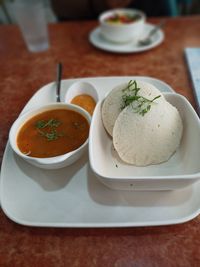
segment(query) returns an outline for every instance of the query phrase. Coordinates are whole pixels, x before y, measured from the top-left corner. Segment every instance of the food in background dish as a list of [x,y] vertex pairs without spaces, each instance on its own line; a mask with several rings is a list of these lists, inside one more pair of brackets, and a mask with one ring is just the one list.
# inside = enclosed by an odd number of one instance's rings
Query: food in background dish
[[96,103],[92,96],[85,94],[81,94],[83,95],[78,95],[74,97],[71,101],[72,104],[75,104],[83,108],[90,113],[91,117],[92,116],[94,109],[96,105]]
[[25,154],[32,157],[44,158],[53,157],[65,154],[74,150],[81,146],[85,142],[88,137],[89,131],[89,125],[87,120],[79,113],[71,110],[61,109],[55,109],[53,110],[45,111],[33,117],[26,121],[19,131],[17,138],[17,145],[20,151]]
[[[131,81],[125,86],[117,87],[117,93],[112,91],[106,98],[104,102],[108,102],[107,98],[112,98],[114,95],[114,100],[111,106],[116,104],[117,106],[114,120],[110,123],[106,118],[105,110],[109,115],[110,109],[103,104],[102,111],[102,117],[103,123],[107,131],[107,125],[109,125],[109,129],[114,128],[111,132],[113,136],[113,144],[119,156],[124,162],[138,166],[144,166],[152,164],[158,164],[168,160],[177,149],[179,147],[183,130],[183,124],[178,110],[168,102],[165,99],[161,92],[153,86],[149,84],[137,81]],[[116,95],[121,99],[115,99]],[[111,107],[113,111],[115,109]]]
[[141,18],[142,17],[138,14],[134,14],[122,13],[117,13],[117,12],[113,14],[106,18],[105,21],[109,23],[124,24],[128,24],[133,22]]

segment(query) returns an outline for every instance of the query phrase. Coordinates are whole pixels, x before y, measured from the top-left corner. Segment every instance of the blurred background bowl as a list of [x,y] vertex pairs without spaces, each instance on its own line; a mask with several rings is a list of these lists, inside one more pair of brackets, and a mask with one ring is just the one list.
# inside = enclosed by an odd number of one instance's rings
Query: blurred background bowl
[[113,42],[119,43],[123,43],[130,42],[130,41],[137,42],[140,37],[142,34],[144,27],[146,19],[146,15],[141,11],[140,10],[124,8],[119,8],[121,9],[115,9],[103,12],[99,17],[100,28],[102,36],[107,40]]

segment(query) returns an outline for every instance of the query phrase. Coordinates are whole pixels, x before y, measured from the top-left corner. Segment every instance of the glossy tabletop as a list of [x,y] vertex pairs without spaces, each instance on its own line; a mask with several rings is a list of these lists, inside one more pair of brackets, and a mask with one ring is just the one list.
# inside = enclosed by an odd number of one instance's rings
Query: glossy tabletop
[[[63,79],[86,77],[119,76],[139,75],[152,77],[162,80],[167,83],[177,92],[187,97],[191,104],[196,108],[190,79],[184,55],[184,47],[200,47],[200,16],[191,17],[169,18],[164,29],[165,39],[161,45],[151,50],[141,53],[119,54],[102,51],[92,46],[88,40],[88,35],[97,25],[97,21],[68,22],[49,25],[50,47],[47,51],[39,53],[31,53],[27,51],[18,28],[14,26],[0,25],[0,111],[0,156],[2,160],[8,137],[8,133],[11,125],[27,102],[38,89],[48,83],[53,81],[55,77],[56,62],[63,62]],[[200,216],[188,222],[179,225],[129,228],[89,228],[85,229],[77,228],[36,228],[19,225],[13,222],[0,209],[0,266],[49,266],[113,266],[117,267],[190,266],[200,266]],[[159,23],[159,18],[148,20],[152,23]]]

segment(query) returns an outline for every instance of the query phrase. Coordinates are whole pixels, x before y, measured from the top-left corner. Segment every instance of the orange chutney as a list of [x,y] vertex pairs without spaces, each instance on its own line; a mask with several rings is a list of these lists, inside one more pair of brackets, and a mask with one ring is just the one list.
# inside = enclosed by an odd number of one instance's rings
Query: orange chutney
[[67,153],[76,149],[82,145],[87,139],[89,134],[89,124],[85,117],[84,117],[79,113],[71,110],[61,109],[52,110],[46,111],[36,115],[28,120],[21,128],[17,136],[17,145],[21,152],[29,156],[41,158],[53,157]]
[[71,101],[71,103],[77,105],[81,107],[90,113],[90,115],[92,115],[95,107],[96,106],[96,102],[95,101],[91,96],[86,94],[81,94],[83,95],[78,95],[74,97]]

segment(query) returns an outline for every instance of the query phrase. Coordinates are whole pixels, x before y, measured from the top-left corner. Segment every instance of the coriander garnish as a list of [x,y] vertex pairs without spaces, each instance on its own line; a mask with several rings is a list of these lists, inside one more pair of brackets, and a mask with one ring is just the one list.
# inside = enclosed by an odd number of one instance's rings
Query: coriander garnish
[[[56,129],[61,123],[60,121],[54,119],[50,119],[47,121],[43,120],[39,121],[37,121],[35,125],[37,129],[39,134],[44,137],[49,141],[53,141],[58,139],[60,137],[64,135],[62,133],[58,133]],[[40,130],[43,129],[45,130]]]
[[85,125],[81,123],[77,122],[73,122],[72,124],[74,128],[81,130],[84,130],[85,129]]
[[58,127],[61,123],[60,121],[53,119],[49,119],[51,120],[45,121],[44,120],[38,121],[36,123],[36,128],[40,128],[39,129],[47,127],[47,126],[52,127]]
[[46,138],[47,138],[48,141],[51,141],[56,140],[60,137],[64,135],[60,133],[59,133],[54,129],[53,128],[50,132],[46,132],[39,130],[38,131],[40,135]]
[[159,95],[150,100],[142,96],[139,96],[138,93],[140,90],[140,88],[138,86],[136,81],[129,80],[127,87],[124,89],[123,90],[122,100],[122,104],[121,108],[122,110],[126,107],[130,105],[131,105],[135,113],[137,113],[143,116],[151,109],[151,104],[152,106],[153,101],[160,97],[162,95]]

